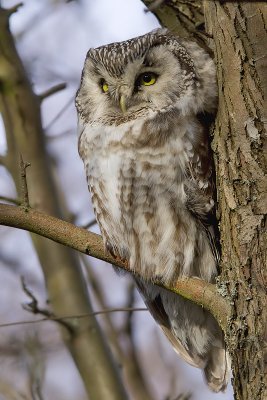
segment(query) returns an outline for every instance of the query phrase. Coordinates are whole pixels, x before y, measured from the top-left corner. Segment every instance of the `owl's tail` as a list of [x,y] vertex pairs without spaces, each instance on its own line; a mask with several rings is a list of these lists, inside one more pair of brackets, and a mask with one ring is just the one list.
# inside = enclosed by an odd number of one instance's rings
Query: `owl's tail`
[[212,391],[216,392],[223,391],[226,389],[229,377],[230,365],[230,358],[226,349],[211,346],[210,357],[204,370],[204,375],[208,385]]
[[230,359],[226,349],[224,340],[223,333],[214,317],[207,311],[189,301],[175,294],[136,278],[135,279],[139,290],[149,310],[154,318],[159,324],[175,350],[184,360],[193,366],[202,369],[207,383],[210,389],[215,392],[224,391],[228,382],[230,371]]

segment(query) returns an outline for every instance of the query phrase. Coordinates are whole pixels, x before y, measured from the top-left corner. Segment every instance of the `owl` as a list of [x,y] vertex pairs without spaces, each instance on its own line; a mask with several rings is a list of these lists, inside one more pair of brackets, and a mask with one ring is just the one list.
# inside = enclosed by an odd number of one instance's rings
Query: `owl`
[[157,29],[147,34],[127,41],[110,44],[88,51],[76,100],[79,123],[79,154],[83,160],[95,215],[102,234],[106,250],[122,259],[127,260],[132,274],[148,308],[178,354],[191,365],[202,369],[208,385],[215,392],[224,390],[228,381],[229,362],[222,331],[214,318],[209,312],[187,300],[154,284],[156,279],[167,285],[179,277],[197,277],[208,282],[214,282],[218,271],[218,239],[214,209],[214,192],[213,169],[206,123],[207,116],[215,112],[217,103],[217,87],[214,63],[208,54],[195,42],[177,37],[165,29]]

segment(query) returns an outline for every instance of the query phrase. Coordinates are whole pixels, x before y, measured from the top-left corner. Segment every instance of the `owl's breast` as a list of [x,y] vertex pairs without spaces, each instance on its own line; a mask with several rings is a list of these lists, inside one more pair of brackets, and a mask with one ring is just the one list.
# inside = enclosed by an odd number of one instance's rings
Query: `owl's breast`
[[91,127],[84,130],[80,140],[80,153],[83,159],[96,213],[101,214],[101,210],[105,210],[105,214],[116,225],[118,231],[122,225],[124,230],[133,225],[136,211],[139,208],[151,207],[152,199],[164,198],[167,202],[185,202],[183,184],[186,156],[181,139],[178,135],[160,146],[154,148],[149,145],[139,146],[140,130],[144,122],[140,121],[133,123],[125,124],[119,127]]
[[133,265],[141,264],[146,265],[158,257],[158,265],[164,264],[168,268],[169,264],[173,263],[176,256],[168,247],[175,239],[176,232],[177,210],[185,208],[185,194],[182,180],[175,156],[163,149],[156,154],[148,152],[137,153],[128,149],[126,150],[107,153],[103,152],[94,154],[87,165],[87,171],[88,181],[95,213],[104,238],[107,242],[111,243],[120,255],[130,254]]
[[[139,148],[129,145],[125,146],[106,131],[106,137],[100,135],[90,142],[90,147],[84,147],[84,161],[95,214],[105,242],[112,246],[115,253],[130,259],[130,265],[133,270],[142,270],[144,275],[164,275],[165,280],[171,279],[177,268],[180,274],[187,274],[201,275],[202,273],[196,271],[196,265],[210,265],[206,280],[210,277],[214,270],[214,261],[206,240],[186,206],[185,182],[186,178],[185,172],[188,159],[179,136],[155,148],[144,146]],[[196,261],[195,250],[199,246],[196,254],[201,252],[205,255],[201,261]]]

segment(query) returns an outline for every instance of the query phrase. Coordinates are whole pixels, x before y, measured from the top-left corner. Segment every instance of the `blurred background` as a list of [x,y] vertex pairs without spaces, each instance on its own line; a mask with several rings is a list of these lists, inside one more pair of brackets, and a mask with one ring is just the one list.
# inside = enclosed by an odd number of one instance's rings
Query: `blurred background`
[[[82,164],[77,151],[76,115],[74,101],[86,53],[90,47],[95,47],[111,42],[125,40],[145,33],[159,26],[153,14],[144,12],[145,7],[140,0],[78,0],[74,1],[52,0],[25,0],[22,7],[11,17],[10,23],[17,47],[35,92],[40,94],[52,86],[63,82],[67,83],[67,88],[42,101],[41,109],[46,145],[50,155],[54,177],[71,219],[76,225],[85,226],[94,220]],[[28,232],[0,226],[0,399],[73,400],[86,400],[87,396],[81,379],[74,363],[63,343],[56,322],[47,321],[31,324],[22,323],[14,326],[4,326],[4,324],[40,319],[23,308],[30,300],[22,288],[21,277],[39,302],[40,307],[49,307],[43,275]],[[137,311],[132,313],[122,312],[97,317],[112,347],[123,352],[130,342],[132,351],[140,367],[145,384],[152,400],[176,400],[181,393],[192,395],[191,400],[230,400],[234,398],[230,386],[225,394],[213,394],[207,388],[199,371],[180,360],[147,311]],[[111,266],[94,259],[80,256],[85,279],[95,310],[118,307],[144,307],[142,300],[127,276],[117,276]],[[12,178],[4,167],[0,165],[0,196],[16,198],[17,194]],[[7,150],[4,127],[0,116],[0,155],[4,155]],[[7,0],[1,2],[2,7],[8,8],[15,5],[15,1]],[[89,229],[98,233],[98,226],[92,225]]]

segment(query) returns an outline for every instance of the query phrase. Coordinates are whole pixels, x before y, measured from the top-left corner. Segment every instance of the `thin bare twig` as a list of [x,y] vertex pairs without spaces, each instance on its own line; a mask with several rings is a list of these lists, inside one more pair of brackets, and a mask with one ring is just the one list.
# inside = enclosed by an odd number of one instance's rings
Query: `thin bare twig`
[[46,136],[46,140],[51,141],[52,141],[63,138],[64,136],[64,139],[67,135],[74,134],[72,135],[76,134],[76,129],[68,129],[59,133],[56,133],[52,135],[48,135]]
[[97,311],[90,313],[81,314],[73,315],[68,315],[60,317],[53,316],[52,312],[51,314],[50,312],[51,316],[34,320],[15,321],[2,324],[0,324],[0,328],[1,328],[20,325],[25,325],[38,323],[46,321],[50,321],[61,322],[65,320],[72,319],[78,319],[85,318],[93,316],[102,315],[117,312],[129,312],[148,311],[147,308],[131,308],[123,307],[121,308],[113,308],[102,310]]
[[61,116],[74,101],[75,97],[76,96],[72,96],[61,109],[50,122],[44,129],[46,131],[48,131]]
[[49,310],[45,309],[39,307],[38,302],[38,301],[32,292],[26,285],[24,278],[25,277],[21,277],[21,281],[23,290],[31,300],[31,302],[23,305],[23,307],[25,310],[30,312],[34,314],[38,314],[43,315],[45,316],[47,320],[53,320],[64,326],[66,328],[71,332],[73,332],[73,327],[63,319],[59,317],[57,317],[54,313]]
[[28,191],[27,180],[26,169],[32,164],[28,163],[24,163],[22,155],[20,155],[20,167],[21,185],[21,190],[22,206],[26,209],[30,208]]
[[24,5],[23,2],[20,2],[15,5],[7,9],[4,10],[7,11],[9,15],[11,15],[16,12],[17,12],[20,7]]
[[50,88],[44,92],[38,95],[39,99],[42,101],[48,97],[63,90],[67,87],[67,84],[65,83],[60,83]]
[[30,290],[26,285],[24,277],[21,277],[21,283],[23,291],[25,292],[28,297],[32,300],[30,304],[29,302],[25,307],[22,307],[28,311],[29,311],[29,308],[32,313],[37,313],[39,312],[38,305],[38,301],[31,291]]
[[8,197],[9,196],[4,196],[0,195],[0,200],[3,201],[17,205],[18,205],[18,206],[22,204],[22,201],[20,199],[16,199]]
[[82,226],[82,228],[87,229],[88,229],[97,224],[97,223],[96,219],[94,219],[90,221],[86,224]]
[[[179,394],[174,400],[190,400],[192,397],[192,395],[187,393],[183,394]],[[169,399],[171,400],[171,397],[165,400],[169,400]]]

